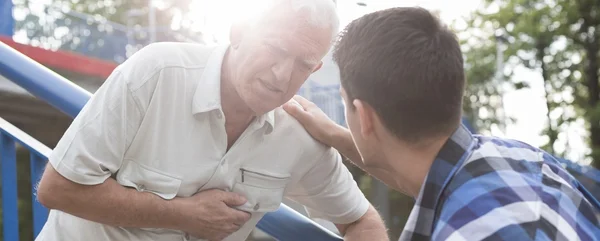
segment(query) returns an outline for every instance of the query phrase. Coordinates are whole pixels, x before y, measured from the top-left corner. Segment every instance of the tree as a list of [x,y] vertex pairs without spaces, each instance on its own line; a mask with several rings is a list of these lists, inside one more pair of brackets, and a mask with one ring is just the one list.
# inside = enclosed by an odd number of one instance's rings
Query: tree
[[[588,133],[587,138],[591,151],[590,156],[594,166],[600,167],[600,89],[599,85],[600,25],[600,0],[485,0],[485,6],[471,15],[463,34],[469,81],[468,98],[466,112],[476,119],[480,114],[481,108],[496,110],[494,103],[479,102],[488,95],[492,98],[499,93],[489,90],[497,86],[492,74],[496,69],[490,61],[497,56],[492,50],[498,42],[494,39],[500,34],[506,37],[508,43],[504,52],[507,57],[502,60],[509,64],[502,70],[505,81],[512,87],[520,88],[527,87],[524,80],[516,78],[512,73],[515,69],[524,67],[536,72],[542,78],[547,111],[545,132],[541,133],[549,140],[543,148],[558,156],[565,156],[568,152],[568,148],[560,148],[561,143],[569,144],[565,133],[583,120]],[[478,123],[485,128],[489,123],[483,122],[485,118]]]
[[506,125],[508,120],[501,118],[503,110],[502,109],[501,96],[504,92],[499,88],[497,88],[498,82],[496,71],[496,60],[495,55],[497,46],[495,41],[486,41],[488,37],[475,35],[462,35],[461,45],[465,54],[465,66],[467,83],[464,98],[464,115],[474,127],[476,129],[484,133],[490,133],[490,129],[493,125],[501,128]]

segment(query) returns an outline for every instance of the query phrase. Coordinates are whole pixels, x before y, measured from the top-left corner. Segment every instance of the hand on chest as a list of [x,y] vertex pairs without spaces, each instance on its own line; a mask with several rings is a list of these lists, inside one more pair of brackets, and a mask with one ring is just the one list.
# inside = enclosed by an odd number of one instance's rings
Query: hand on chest
[[250,212],[268,212],[277,210],[285,193],[286,187],[292,183],[295,167],[299,159],[293,152],[287,151],[267,143],[258,143],[247,140],[236,144],[223,154],[215,148],[197,148],[184,155],[183,151],[175,154],[178,158],[166,161],[153,161],[149,158],[142,158],[135,160],[127,160],[117,175],[117,180],[123,185],[135,188],[139,191],[151,192],[166,199],[170,199],[176,196],[187,197],[204,190],[217,189],[239,193],[246,197],[248,202],[238,208]]
[[169,199],[176,196],[187,197],[204,190],[215,189],[235,192],[243,195],[248,199],[247,203],[239,208],[253,212],[264,212],[277,210],[281,201],[287,186],[293,184],[293,177],[303,172],[305,165],[301,165],[301,145],[295,145],[289,136],[280,136],[277,131],[266,136],[261,125],[251,125],[246,128],[228,128],[222,123],[210,122],[210,125],[199,125],[190,129],[191,132],[203,134],[189,134],[189,139],[177,138],[170,138],[166,140],[158,140],[163,148],[138,148],[128,154],[128,159],[122,169],[117,176],[119,182],[123,185],[133,187],[140,191],[152,192],[164,198]]

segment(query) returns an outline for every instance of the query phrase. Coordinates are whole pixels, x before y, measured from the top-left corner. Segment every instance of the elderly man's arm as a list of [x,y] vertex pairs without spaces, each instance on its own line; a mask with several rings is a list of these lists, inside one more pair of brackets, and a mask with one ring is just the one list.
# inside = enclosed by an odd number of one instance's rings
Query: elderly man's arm
[[[250,218],[250,214],[228,207],[241,205],[245,203],[245,198],[237,194],[218,190],[208,190],[187,198],[175,198],[171,200],[166,200],[154,194],[120,186],[112,177],[99,184],[91,185],[80,184],[69,180],[56,171],[52,165],[48,164],[38,187],[37,196],[41,204],[50,209],[59,210],[84,219],[112,226],[147,228],[163,228],[183,230],[195,236],[210,238],[223,238],[231,233],[236,231]],[[231,223],[230,219],[237,219]]]
[[[54,149],[49,159],[49,163],[38,186],[37,197],[42,204],[50,209],[59,210],[84,219],[113,226],[178,229],[199,237],[213,240],[225,237],[236,230],[250,218],[250,214],[228,207],[244,204],[245,199],[234,194],[211,192],[197,194],[191,197],[173,197],[174,193],[168,195],[156,195],[142,188],[126,188],[111,177],[124,169],[124,157],[133,140],[136,136],[145,115],[144,102],[140,100],[141,88],[134,92],[131,87],[131,80],[138,80],[142,83],[151,83],[157,75],[149,75],[143,79],[139,73],[148,74],[138,68],[149,66],[147,60],[156,55],[150,46],[138,52],[115,70],[79,113]],[[145,180],[151,182],[156,180]]]
[[319,147],[305,153],[313,153],[320,156],[311,160],[306,161],[305,166],[309,168],[303,176],[288,189],[287,197],[305,206],[310,217],[323,219],[331,222],[335,224],[346,240],[369,240],[388,240],[387,236],[387,232],[383,221],[376,210],[369,202],[359,188],[352,175],[342,161],[340,155],[335,149],[321,145]]
[[387,234],[387,230],[379,214],[371,204],[367,211],[361,218],[354,222],[347,224],[336,224],[336,226],[340,232],[344,236],[344,240],[350,241],[357,240],[387,241],[389,238]]

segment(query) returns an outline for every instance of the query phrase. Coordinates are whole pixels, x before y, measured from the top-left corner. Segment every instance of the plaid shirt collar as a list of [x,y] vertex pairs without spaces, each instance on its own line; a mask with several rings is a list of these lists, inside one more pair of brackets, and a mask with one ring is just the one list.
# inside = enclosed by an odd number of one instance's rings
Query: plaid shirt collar
[[438,209],[438,201],[447,184],[471,153],[476,141],[466,127],[461,125],[446,142],[436,157],[422,186],[418,197],[401,236],[399,240],[429,240],[432,232],[435,219]]

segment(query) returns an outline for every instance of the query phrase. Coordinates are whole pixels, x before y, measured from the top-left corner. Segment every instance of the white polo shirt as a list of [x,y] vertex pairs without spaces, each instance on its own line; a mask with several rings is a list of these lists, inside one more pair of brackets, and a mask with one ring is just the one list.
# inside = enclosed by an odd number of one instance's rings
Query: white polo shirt
[[[202,190],[217,188],[243,194],[249,201],[241,208],[252,213],[252,218],[239,230],[225,240],[244,240],[266,212],[277,210],[284,196],[305,205],[311,217],[320,218],[336,223],[350,223],[362,216],[370,206],[335,150],[326,147],[313,139],[295,119],[279,108],[255,119],[230,150],[226,151],[227,146],[224,117],[220,104],[220,79],[221,65],[228,46],[211,47],[182,43],[157,43],[142,49],[117,68],[90,100],[65,133],[49,159],[52,166],[65,177],[77,183],[89,185],[101,183],[113,175],[121,185],[134,188],[141,192],[151,192],[165,199],[190,196]],[[37,240],[44,241],[82,240],[90,241],[123,240],[145,240],[178,241],[191,239],[179,230],[125,228],[109,226],[85,220],[57,210],[51,210],[48,220]]]

